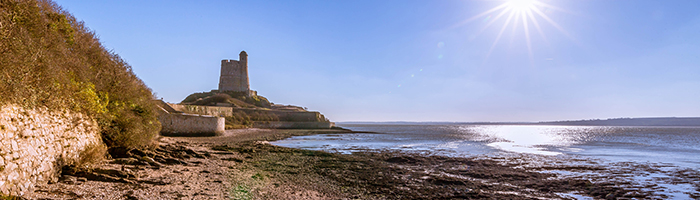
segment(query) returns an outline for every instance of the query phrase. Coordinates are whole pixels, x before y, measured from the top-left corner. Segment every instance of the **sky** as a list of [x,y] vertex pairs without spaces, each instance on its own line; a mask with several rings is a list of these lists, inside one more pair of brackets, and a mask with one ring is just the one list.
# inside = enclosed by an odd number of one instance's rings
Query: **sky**
[[[322,113],[332,121],[424,121],[473,122],[500,121],[539,121],[616,118],[621,117],[700,117],[700,0],[659,1],[655,0],[540,0],[524,6],[510,1],[468,0],[433,0],[257,1],[111,1],[56,0],[58,4],[92,29],[106,48],[118,54],[132,66],[133,70],[159,97],[169,102],[179,102],[191,93],[217,90],[221,59],[238,59],[239,51],[248,52],[250,87],[274,103],[297,105]],[[494,12],[482,14],[495,8]]]

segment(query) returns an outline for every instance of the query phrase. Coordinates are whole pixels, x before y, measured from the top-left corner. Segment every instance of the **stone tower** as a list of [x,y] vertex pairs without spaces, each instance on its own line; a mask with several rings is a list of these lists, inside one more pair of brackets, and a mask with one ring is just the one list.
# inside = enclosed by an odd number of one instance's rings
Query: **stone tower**
[[224,92],[239,92],[243,93],[247,96],[249,96],[250,92],[248,73],[247,54],[244,50],[239,55],[239,61],[233,60],[227,60],[225,59],[221,61],[221,73],[219,85],[219,91]]

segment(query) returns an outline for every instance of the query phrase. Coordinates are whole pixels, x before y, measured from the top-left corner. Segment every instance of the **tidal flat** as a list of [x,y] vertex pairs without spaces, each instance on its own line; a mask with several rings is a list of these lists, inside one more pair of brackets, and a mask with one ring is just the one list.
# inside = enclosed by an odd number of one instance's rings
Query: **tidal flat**
[[[586,161],[567,160],[560,163],[542,163],[531,157],[514,158],[490,157],[451,157],[393,151],[364,151],[347,154],[289,148],[272,145],[267,141],[274,141],[296,136],[330,133],[334,134],[353,133],[346,130],[294,130],[241,129],[227,131],[224,135],[215,137],[163,137],[159,139],[160,147],[142,157],[155,157],[156,163],[127,163],[110,160],[95,168],[116,171],[126,171],[134,175],[115,179],[92,179],[73,181],[69,178],[64,178],[59,182],[41,186],[30,198],[70,199],[75,198],[156,199],[543,199],[613,199],[618,198],[659,199],[670,198],[664,194],[656,192],[653,185],[636,185],[623,178],[635,173],[643,173],[658,168],[646,168],[642,166],[629,166],[621,168],[629,171],[612,171],[608,168],[597,165],[585,165]],[[588,172],[609,172],[606,178],[576,175],[564,176],[556,170],[594,174]],[[687,178],[679,181],[700,180],[700,175],[693,171],[679,172]],[[695,193],[687,194],[693,198],[700,197]],[[76,172],[70,175],[64,173],[64,177],[76,176]],[[160,164],[156,160],[164,160]]]

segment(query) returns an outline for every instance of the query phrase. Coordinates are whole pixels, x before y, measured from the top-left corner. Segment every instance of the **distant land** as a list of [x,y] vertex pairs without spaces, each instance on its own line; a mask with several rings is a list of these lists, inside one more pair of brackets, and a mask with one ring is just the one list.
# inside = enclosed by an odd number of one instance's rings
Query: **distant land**
[[408,122],[404,121],[386,122],[339,122],[339,124],[365,124],[384,124],[407,125],[430,125],[453,124],[478,125],[560,125],[583,126],[700,126],[700,117],[655,117],[653,118],[621,118],[599,119],[580,120],[558,121],[530,122]]

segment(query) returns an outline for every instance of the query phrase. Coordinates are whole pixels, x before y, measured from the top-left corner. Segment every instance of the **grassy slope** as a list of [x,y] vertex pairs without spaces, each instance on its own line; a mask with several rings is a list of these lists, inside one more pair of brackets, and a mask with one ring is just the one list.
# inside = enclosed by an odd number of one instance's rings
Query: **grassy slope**
[[132,71],[131,67],[116,54],[105,49],[94,34],[81,22],[49,0],[0,0],[0,104],[16,104],[30,109],[43,107],[54,111],[69,110],[89,115],[99,123],[104,142],[109,146],[139,147],[148,144],[161,128],[156,118],[155,107],[151,91]]

